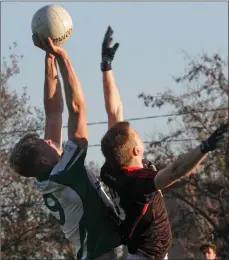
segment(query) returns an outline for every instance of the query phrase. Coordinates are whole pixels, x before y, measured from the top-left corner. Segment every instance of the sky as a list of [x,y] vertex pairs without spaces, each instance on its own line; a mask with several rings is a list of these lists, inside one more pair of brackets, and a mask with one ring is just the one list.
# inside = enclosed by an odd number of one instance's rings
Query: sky
[[[72,61],[83,88],[87,106],[87,116],[88,122],[106,121],[107,117],[105,112],[102,88],[102,75],[100,71],[101,51],[101,43],[107,26],[111,25],[114,30],[114,41],[121,43],[112,66],[123,104],[125,119],[136,117],[140,117],[164,114],[172,111],[168,107],[160,110],[145,107],[142,101],[138,99],[138,94],[142,92],[154,95],[169,88],[178,93],[182,91],[182,87],[175,84],[172,79],[172,75],[179,76],[183,74],[186,64],[183,51],[186,51],[189,55],[197,56],[204,51],[210,54],[217,52],[227,59],[228,55],[228,3],[222,2],[147,2],[143,3],[135,2],[129,3],[117,2],[52,2],[60,5],[66,9],[72,17],[74,27],[72,36],[64,45]],[[2,2],[1,7],[1,56],[7,56],[9,52],[8,48],[15,40],[18,44],[17,52],[25,56],[20,63],[20,74],[9,81],[10,87],[20,93],[25,85],[27,87],[31,105],[42,107],[44,74],[44,53],[33,46],[31,39],[31,21],[34,13],[43,6],[51,2]],[[132,126],[137,130],[144,141],[149,141],[153,133],[165,133],[169,131],[165,118],[132,121]],[[89,126],[89,144],[99,144],[107,129],[107,124],[102,125]],[[104,161],[99,147],[89,147],[86,161],[93,161],[100,164]],[[67,121],[67,113],[65,108],[64,117],[64,126]],[[64,140],[68,139],[66,129],[64,129]]]

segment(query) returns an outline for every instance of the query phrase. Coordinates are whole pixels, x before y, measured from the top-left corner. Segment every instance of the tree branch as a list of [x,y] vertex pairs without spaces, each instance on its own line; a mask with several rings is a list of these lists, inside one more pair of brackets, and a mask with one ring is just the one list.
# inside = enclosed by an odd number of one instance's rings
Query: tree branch
[[178,193],[177,193],[173,191],[171,191],[173,195],[180,199],[180,200],[184,202],[194,209],[196,211],[213,227],[215,232],[219,234],[220,236],[225,238],[225,241],[226,239],[229,243],[229,237],[226,237],[228,236],[223,234],[223,233],[209,216],[202,210],[196,206],[191,202]]

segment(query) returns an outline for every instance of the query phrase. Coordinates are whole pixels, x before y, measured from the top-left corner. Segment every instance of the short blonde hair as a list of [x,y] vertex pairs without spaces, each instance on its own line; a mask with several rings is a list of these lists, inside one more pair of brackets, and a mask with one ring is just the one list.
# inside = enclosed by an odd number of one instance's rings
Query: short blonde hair
[[131,132],[130,124],[126,121],[123,121],[116,124],[111,128],[110,128],[104,136],[101,141],[101,149],[104,156],[106,160],[108,163],[117,167],[127,166],[130,162],[132,158],[132,148],[137,145],[136,144],[134,133]]

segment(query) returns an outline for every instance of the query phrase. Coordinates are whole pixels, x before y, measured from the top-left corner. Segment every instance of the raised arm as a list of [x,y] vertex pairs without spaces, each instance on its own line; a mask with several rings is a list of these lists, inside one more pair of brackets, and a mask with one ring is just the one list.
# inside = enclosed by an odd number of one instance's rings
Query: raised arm
[[119,44],[117,43],[112,47],[111,48],[112,40],[113,29],[109,26],[105,35],[104,40],[102,46],[102,57],[101,68],[103,76],[103,86],[105,105],[106,110],[108,117],[108,128],[112,127],[112,126],[118,122],[123,121],[123,108],[118,89],[115,82],[114,76],[112,71],[111,64],[114,58],[115,52],[117,51]]
[[86,107],[83,92],[78,78],[75,73],[74,69],[68,56],[66,51],[62,50],[57,56],[57,60],[59,65],[64,84],[65,96],[69,115],[68,122],[68,135],[69,139],[78,145],[82,148],[86,149],[88,144],[88,131],[86,117]]
[[60,81],[58,75],[56,63],[56,59],[54,55],[50,53],[44,44],[39,38],[37,34],[34,34],[32,38],[33,38],[33,42],[35,46],[45,51],[46,52],[45,61],[45,69],[44,92],[44,96],[43,100],[45,113],[45,129],[44,140],[51,141],[55,143],[60,147],[62,146],[62,122],[63,104],[63,100]]
[[61,147],[62,145],[62,122],[63,104],[63,100],[60,81],[58,75],[56,63],[56,59],[54,55],[47,53],[45,57],[45,71],[44,94],[44,99],[45,121],[45,130],[44,139],[53,141]]
[[165,168],[159,171],[154,180],[155,184],[155,186],[157,190],[165,188],[173,184],[177,181],[183,177],[189,176],[194,170],[202,161],[206,156],[201,151],[199,145],[198,147],[192,150],[186,154],[179,156],[177,160],[173,163]]
[[224,144],[224,133],[228,132],[229,126],[228,124],[224,124],[219,127],[207,140],[203,141],[201,145],[192,150],[186,154],[180,156],[174,163],[159,171],[154,180],[154,183],[157,190],[165,188],[171,185],[183,177],[190,175],[206,156],[208,152],[212,151],[219,148],[222,148]]

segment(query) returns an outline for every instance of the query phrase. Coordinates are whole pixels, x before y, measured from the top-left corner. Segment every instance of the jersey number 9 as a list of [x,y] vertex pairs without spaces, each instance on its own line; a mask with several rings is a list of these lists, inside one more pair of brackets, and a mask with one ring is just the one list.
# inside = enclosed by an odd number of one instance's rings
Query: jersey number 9
[[[55,214],[53,214],[57,220],[60,225],[64,225],[65,223],[65,216],[64,211],[60,203],[57,199],[53,194],[49,193],[50,194],[44,194],[43,196],[45,204],[50,211],[54,213]],[[58,217],[56,213],[58,213]]]

